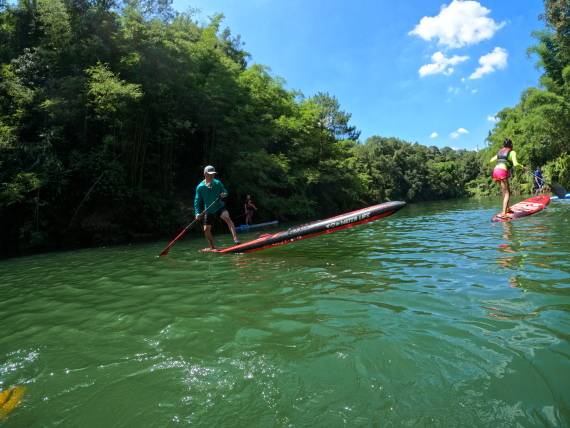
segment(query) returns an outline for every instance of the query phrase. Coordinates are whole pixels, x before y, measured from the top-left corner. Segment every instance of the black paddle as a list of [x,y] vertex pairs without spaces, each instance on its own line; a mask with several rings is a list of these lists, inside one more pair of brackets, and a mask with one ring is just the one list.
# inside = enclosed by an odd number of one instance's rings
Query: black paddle
[[541,183],[548,185],[552,190],[560,199],[564,199],[566,196],[567,190],[557,183],[551,183],[547,182],[541,177],[539,177],[532,172],[530,170],[529,172],[533,177],[537,178],[543,182]]
[[166,256],[168,253],[170,249],[179,239],[183,237],[186,233],[207,211],[207,210],[220,200],[219,196],[215,201],[206,208],[205,208],[203,212],[201,213],[176,236],[164,249],[159,255],[160,256]]

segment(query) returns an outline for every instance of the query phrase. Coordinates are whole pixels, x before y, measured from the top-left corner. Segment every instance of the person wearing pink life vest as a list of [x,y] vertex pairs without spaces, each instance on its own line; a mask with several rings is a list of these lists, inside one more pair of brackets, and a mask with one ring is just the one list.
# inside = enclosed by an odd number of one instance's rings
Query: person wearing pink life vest
[[513,144],[511,139],[507,138],[504,140],[503,147],[498,152],[490,161],[490,163],[497,162],[492,174],[492,178],[494,181],[499,182],[503,196],[503,203],[501,216],[505,216],[510,212],[512,212],[509,207],[510,193],[509,178],[514,167],[524,169],[523,165],[518,162],[516,153],[513,149]]

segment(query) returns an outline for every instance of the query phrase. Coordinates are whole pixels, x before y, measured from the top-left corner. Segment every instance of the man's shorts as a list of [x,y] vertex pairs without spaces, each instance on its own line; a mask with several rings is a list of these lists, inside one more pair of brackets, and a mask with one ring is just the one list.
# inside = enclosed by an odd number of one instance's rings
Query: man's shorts
[[206,226],[207,225],[212,226],[217,219],[225,212],[227,212],[227,208],[221,208],[221,209],[214,213],[208,213],[206,212],[202,218],[202,224]]

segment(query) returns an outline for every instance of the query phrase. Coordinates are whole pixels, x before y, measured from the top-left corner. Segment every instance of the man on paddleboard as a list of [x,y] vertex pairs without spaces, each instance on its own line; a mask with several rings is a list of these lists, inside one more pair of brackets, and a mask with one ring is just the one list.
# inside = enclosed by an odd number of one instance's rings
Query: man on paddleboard
[[492,175],[492,180],[499,182],[503,196],[503,201],[502,212],[499,216],[505,216],[510,212],[509,205],[510,195],[509,178],[514,167],[524,169],[523,165],[518,162],[517,159],[516,153],[513,149],[513,144],[511,139],[507,138],[504,140],[503,147],[498,152],[490,161],[490,163],[497,162]]
[[[239,243],[234,224],[229,215],[228,211],[225,207],[225,203],[221,200],[226,198],[228,193],[221,181],[215,178],[216,172],[213,166],[209,165],[204,168],[204,180],[197,185],[194,202],[194,210],[196,214],[196,219],[202,219],[204,233],[209,245],[209,250],[214,250],[215,248],[213,236],[211,230],[213,224],[216,218],[220,217],[228,226],[235,243]],[[204,205],[204,211],[201,210],[201,205]]]

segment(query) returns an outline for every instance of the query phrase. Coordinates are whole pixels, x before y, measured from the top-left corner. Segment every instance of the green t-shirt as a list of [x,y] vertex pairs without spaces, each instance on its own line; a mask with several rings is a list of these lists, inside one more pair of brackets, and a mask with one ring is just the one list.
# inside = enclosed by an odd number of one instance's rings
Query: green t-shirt
[[213,202],[223,193],[228,193],[221,181],[217,179],[213,179],[209,186],[204,179],[198,186],[197,185],[194,202],[194,210],[196,215],[200,214],[205,209],[208,207],[210,208],[206,211],[210,214],[214,214],[225,206],[224,202],[220,200],[215,203]]

